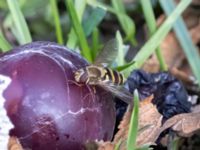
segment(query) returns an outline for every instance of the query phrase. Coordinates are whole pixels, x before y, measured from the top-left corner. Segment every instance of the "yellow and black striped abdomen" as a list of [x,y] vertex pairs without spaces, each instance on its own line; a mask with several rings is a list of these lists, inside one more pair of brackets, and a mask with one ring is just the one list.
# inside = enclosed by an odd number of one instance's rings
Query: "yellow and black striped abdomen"
[[105,76],[104,78],[108,80],[113,82],[115,84],[119,85],[123,84],[124,80],[124,78],[122,74],[114,70],[108,69],[110,68],[105,68],[106,71]]

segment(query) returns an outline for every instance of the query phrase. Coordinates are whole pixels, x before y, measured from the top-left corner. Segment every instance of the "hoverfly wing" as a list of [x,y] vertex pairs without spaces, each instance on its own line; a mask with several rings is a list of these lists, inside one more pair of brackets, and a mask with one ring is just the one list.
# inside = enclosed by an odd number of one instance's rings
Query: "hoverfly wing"
[[99,82],[98,85],[106,90],[110,92],[115,96],[122,100],[123,101],[128,104],[131,104],[133,100],[133,96],[128,90],[121,86],[113,84],[114,83],[108,82]]
[[103,65],[105,67],[112,63],[116,58],[118,54],[118,46],[119,48],[118,44],[117,39],[112,39],[106,43],[104,47],[97,56],[94,63],[96,65]]

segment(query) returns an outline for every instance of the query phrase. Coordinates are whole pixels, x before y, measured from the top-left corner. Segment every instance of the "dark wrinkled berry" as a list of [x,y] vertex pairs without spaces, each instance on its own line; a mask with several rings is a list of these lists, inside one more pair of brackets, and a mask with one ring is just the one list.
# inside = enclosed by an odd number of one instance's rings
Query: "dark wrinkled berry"
[[182,84],[182,83],[169,73],[168,72],[150,73],[146,73],[145,71],[141,70],[134,70],[130,75],[127,80],[126,85],[131,93],[136,89],[138,89],[140,99],[144,99],[149,96],[153,94],[154,96],[153,102],[157,107],[159,111],[164,117],[164,119],[167,119],[177,114],[189,112],[191,107],[191,103],[189,102],[188,101],[188,95],[185,89]]
[[83,149],[83,144],[89,140],[111,140],[113,133],[115,122],[115,110],[112,95],[100,88],[92,86],[77,84],[74,79],[74,71],[89,64],[82,58],[82,57],[63,46],[48,42],[36,42],[15,48],[11,51],[0,56],[0,73],[11,78],[12,82],[5,91],[3,96],[6,98],[5,108],[7,109],[7,113],[15,127],[10,133],[13,136],[17,136],[21,143],[25,149],[42,150],[64,150],[69,149],[76,150]]
[[115,129],[114,133],[117,133],[118,129],[118,127],[127,109],[128,104],[123,101],[119,100],[121,99],[116,98],[115,103],[116,101],[115,109],[116,107],[116,122]]

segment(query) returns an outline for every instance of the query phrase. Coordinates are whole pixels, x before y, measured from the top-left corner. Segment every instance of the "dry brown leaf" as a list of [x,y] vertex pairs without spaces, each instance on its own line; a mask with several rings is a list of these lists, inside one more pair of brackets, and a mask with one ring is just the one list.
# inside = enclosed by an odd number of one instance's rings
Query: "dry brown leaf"
[[[114,138],[114,142],[117,143],[124,140],[121,139],[127,139],[127,138],[129,127],[130,120],[132,112],[132,108],[133,107],[129,106],[125,114],[124,114],[123,118],[118,127],[119,131],[117,133]],[[140,113],[141,115],[140,111],[144,111],[140,108],[147,107],[149,107],[145,105],[148,105],[150,102],[151,104],[151,102],[153,98],[153,96],[150,96],[150,97],[140,102],[139,107],[139,119],[140,117]]]
[[96,143],[98,144],[98,150],[114,150],[115,146],[113,143],[109,142],[102,142],[104,141]]
[[[164,58],[166,63],[169,67],[169,68],[174,67],[179,67],[184,59],[185,57],[181,48],[180,45],[179,45],[174,33],[172,32],[170,32],[166,37],[161,44],[161,53]],[[153,54],[149,60],[147,60],[143,66],[143,69],[149,72],[158,72],[160,69],[159,63],[155,54]],[[180,59],[177,59],[178,58]]]
[[[151,96],[146,99],[140,102],[139,111],[139,117],[138,134],[137,139],[136,141],[138,146],[141,146],[145,144],[154,144],[160,133],[161,122],[162,120],[162,116],[158,111],[156,107],[151,102],[153,98],[153,96]],[[129,124],[131,116],[132,110],[129,108],[124,117],[122,121],[119,126],[119,130],[117,134],[115,135],[114,142],[116,145],[118,142],[122,142],[121,146],[123,150],[125,147],[124,141],[128,140],[127,139],[129,127]]]
[[10,137],[8,145],[8,150],[23,150],[22,146],[21,145],[16,137]]
[[[199,0],[192,0],[192,4],[183,12],[183,17],[186,24],[189,29],[190,29],[196,26],[199,22],[200,17],[200,13],[198,9],[197,9],[200,5]],[[196,6],[196,10],[195,8]]]
[[128,133],[130,120],[132,112],[132,107],[129,105],[126,112],[123,117],[123,118],[118,127],[119,131],[115,134],[113,142],[115,146],[116,145],[119,143],[120,143],[120,150],[126,150],[126,142]]
[[131,116],[132,112],[132,108],[129,106],[127,109],[126,113],[124,114],[123,118],[118,127],[119,130],[116,134],[114,138],[114,143],[116,143],[116,144],[121,141],[125,141],[127,138],[129,126]]
[[156,107],[156,106],[151,103],[147,104],[149,105],[145,105],[142,107],[140,107],[139,116],[139,126],[137,139],[136,141],[138,146],[141,146],[145,144],[154,144],[160,133],[160,130],[159,130],[162,124],[162,120],[163,116],[159,113]]
[[193,43],[197,44],[198,43],[200,42],[200,33],[199,35],[200,29],[200,19],[199,17],[199,21],[198,25],[190,29],[190,33]]
[[200,96],[200,88],[196,82],[195,77],[187,74],[187,73],[176,68],[172,68],[169,70],[171,74],[175,76],[177,79],[181,80],[188,92],[192,93],[193,97],[194,95],[198,96],[196,95]]
[[200,104],[198,105],[197,105],[192,108],[192,112],[195,113],[200,113]]
[[[154,96],[150,96],[145,100],[141,102],[140,101],[139,110],[139,122],[137,140],[136,138],[137,146],[139,147],[145,144],[149,144],[150,145],[155,144],[155,142],[161,133],[165,130],[169,128],[170,128],[179,134],[180,136],[187,137],[191,135],[196,131],[200,129],[200,108],[194,112],[182,114],[179,114],[169,119],[162,125],[162,120],[163,116],[159,113],[156,107],[151,102]],[[130,120],[132,111],[131,107],[129,107],[127,111],[124,116],[124,117],[119,126],[119,130],[117,134],[116,134],[113,142],[98,142],[99,149],[97,150],[114,150],[115,146],[120,143],[120,150],[126,150],[126,144],[128,133]]]
[[161,132],[168,128],[170,128],[170,127],[181,136],[186,137],[188,137],[192,135],[196,131],[200,129],[200,114],[198,111],[197,113],[191,112],[193,113],[180,114],[173,117],[169,119],[164,123],[162,128],[161,131]]
[[180,80],[187,85],[194,85],[195,84],[195,80],[193,76],[191,76],[180,70],[174,67],[175,68],[172,68],[169,70],[171,74],[175,76],[176,78]]
[[200,105],[196,105],[192,110],[192,112],[190,113],[185,113],[176,115],[173,117],[169,119],[165,122],[160,130],[160,134],[161,133],[168,128],[172,128],[175,132],[177,132],[179,136],[186,137],[188,137],[192,135],[197,131],[200,130]]
[[[169,68],[176,67],[176,68],[181,67],[182,64],[185,60],[185,56],[181,47],[176,37],[174,32],[170,32],[163,41],[160,46],[161,48],[161,52],[165,60],[165,61]],[[149,60],[147,60],[143,66],[143,69],[149,72],[158,72],[159,70],[159,63],[155,54],[153,54]],[[198,23],[197,23],[189,30],[193,43],[196,44],[200,42],[200,22],[198,18]],[[163,15],[156,21],[159,22],[159,23],[163,21],[165,17]]]

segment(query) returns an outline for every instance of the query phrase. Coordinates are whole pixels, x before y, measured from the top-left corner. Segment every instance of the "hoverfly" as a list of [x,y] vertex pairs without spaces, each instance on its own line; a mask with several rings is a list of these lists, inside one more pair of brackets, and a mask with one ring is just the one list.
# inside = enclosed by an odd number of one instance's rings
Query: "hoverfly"
[[76,82],[80,83],[84,83],[90,85],[96,85],[101,87],[110,92],[115,96],[122,100],[128,104],[132,102],[132,94],[126,89],[122,86],[125,80],[124,81],[124,76],[120,73],[107,67],[107,65],[113,62],[117,56],[118,54],[118,43],[116,39],[111,39],[113,40],[108,41],[104,47],[96,58],[94,63],[90,65],[80,69],[75,72],[75,78]]

